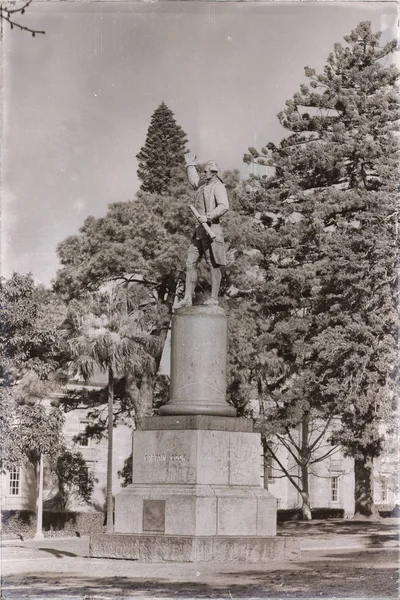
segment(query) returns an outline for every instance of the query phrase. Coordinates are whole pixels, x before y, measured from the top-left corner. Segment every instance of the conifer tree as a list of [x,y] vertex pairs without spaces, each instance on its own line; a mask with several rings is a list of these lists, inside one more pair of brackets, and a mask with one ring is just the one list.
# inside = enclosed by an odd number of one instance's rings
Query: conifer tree
[[304,69],[311,85],[303,85],[278,116],[282,126],[291,133],[277,146],[271,143],[260,151],[251,147],[244,160],[275,166],[275,176],[263,182],[261,211],[276,213],[269,227],[280,239],[273,239],[272,233],[266,234],[273,243],[265,272],[268,283],[263,303],[274,324],[268,332],[272,348],[292,366],[286,396],[290,407],[296,404],[296,387],[301,396],[302,404],[339,415],[342,425],[333,437],[355,460],[355,511],[366,516],[373,514],[373,460],[381,451],[382,437],[379,427],[391,407],[391,399],[396,392],[395,369],[398,333],[397,286],[399,256],[397,234],[397,189],[399,152],[395,134],[399,113],[396,90],[399,73],[387,60],[396,47],[396,41],[380,46],[380,33],[372,33],[370,22],[362,22],[345,39],[347,45],[336,44],[321,75],[309,68]]
[[173,113],[163,101],[152,115],[145,143],[137,155],[139,166],[137,173],[139,178],[142,182],[140,190],[154,193],[167,193],[178,169],[184,165],[184,157],[187,141],[186,134],[176,122]]

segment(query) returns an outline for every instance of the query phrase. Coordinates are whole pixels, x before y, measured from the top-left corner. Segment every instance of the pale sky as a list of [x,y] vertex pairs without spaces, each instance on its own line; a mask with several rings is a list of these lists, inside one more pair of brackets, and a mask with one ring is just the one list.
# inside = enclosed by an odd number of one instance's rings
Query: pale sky
[[65,237],[77,233],[87,215],[104,216],[109,203],[133,199],[139,187],[136,155],[144,143],[151,116],[161,102],[165,101],[188,136],[190,149],[196,153],[199,161],[214,159],[225,169],[238,167],[245,177],[249,168],[241,160],[249,145],[260,147],[269,141],[277,142],[285,135],[275,116],[305,79],[303,67],[308,66],[321,70],[334,43],[340,41],[362,20],[371,20],[374,30],[384,30],[384,42],[396,36],[397,8],[395,2],[335,2],[221,3],[191,2],[138,3],[114,2],[39,2],[30,7],[23,18],[29,26],[47,31],[45,35],[33,37],[4,25],[4,98],[2,160],[2,274],[8,278],[14,270],[21,273],[32,272],[37,281],[49,285],[58,267],[56,247]]

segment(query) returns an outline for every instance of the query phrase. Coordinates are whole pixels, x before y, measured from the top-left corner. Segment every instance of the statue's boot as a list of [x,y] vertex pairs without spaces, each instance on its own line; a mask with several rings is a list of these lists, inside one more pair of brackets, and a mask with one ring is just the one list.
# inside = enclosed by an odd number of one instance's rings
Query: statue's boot
[[184,307],[188,307],[192,306],[192,298],[190,297],[186,297],[186,296],[174,306],[175,309],[179,309]]
[[186,274],[185,293],[184,298],[173,308],[180,309],[178,308],[188,307],[192,306],[192,299],[197,279],[197,272],[195,268],[189,267],[187,270]]
[[206,301],[202,304],[210,306],[218,305],[218,297],[220,286],[222,276],[220,268],[214,268],[212,266],[210,270],[211,274],[211,297]]
[[210,306],[215,306],[219,304],[219,300],[211,297],[209,299],[203,302],[203,305]]

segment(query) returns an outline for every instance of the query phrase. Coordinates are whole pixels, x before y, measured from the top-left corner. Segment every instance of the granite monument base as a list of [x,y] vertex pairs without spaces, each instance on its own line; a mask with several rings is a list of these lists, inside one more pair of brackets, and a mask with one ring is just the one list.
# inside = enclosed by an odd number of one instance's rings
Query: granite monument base
[[171,536],[142,534],[138,535],[126,534],[97,534],[90,537],[90,557],[128,559],[144,562],[194,562],[237,563],[260,563],[294,561],[300,559],[300,538],[290,538],[246,536],[235,537],[219,536]]
[[115,523],[114,533],[128,533],[142,534],[155,533],[173,536],[197,535],[202,536],[272,536],[276,534],[276,500],[267,491],[260,487],[216,485],[180,484],[170,485],[166,484],[136,485],[126,487],[116,498]]
[[300,556],[299,543],[293,538],[276,538],[276,499],[262,486],[260,434],[253,432],[251,420],[238,418],[202,415],[181,415],[149,418],[144,424],[144,429],[134,433],[132,484],[121,491],[115,498],[115,526],[113,535],[96,535],[91,537],[90,556],[124,558],[144,561],[211,562],[256,562],[294,560]]

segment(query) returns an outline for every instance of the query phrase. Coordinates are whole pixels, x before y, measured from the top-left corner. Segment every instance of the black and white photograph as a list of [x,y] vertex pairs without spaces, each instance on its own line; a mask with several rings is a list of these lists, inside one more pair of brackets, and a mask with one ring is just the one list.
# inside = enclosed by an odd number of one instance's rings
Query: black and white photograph
[[397,1],[179,0],[0,0],[1,162],[0,396],[1,600],[205,599],[395,599],[399,598],[400,454],[399,345],[400,37]]

